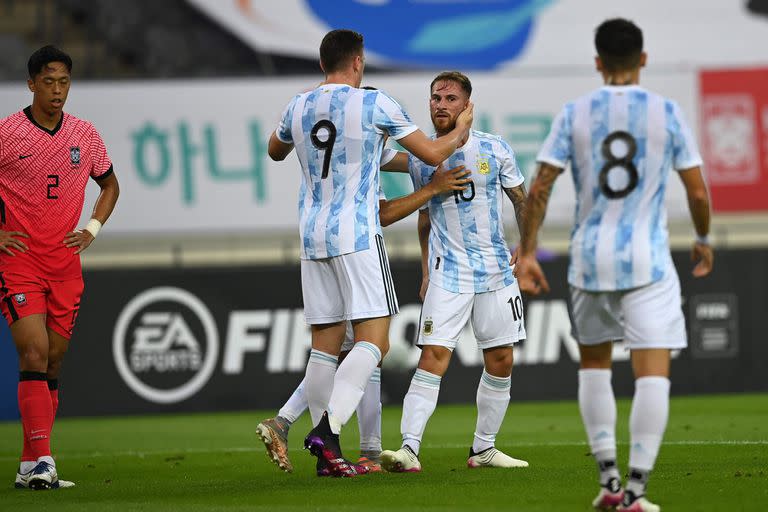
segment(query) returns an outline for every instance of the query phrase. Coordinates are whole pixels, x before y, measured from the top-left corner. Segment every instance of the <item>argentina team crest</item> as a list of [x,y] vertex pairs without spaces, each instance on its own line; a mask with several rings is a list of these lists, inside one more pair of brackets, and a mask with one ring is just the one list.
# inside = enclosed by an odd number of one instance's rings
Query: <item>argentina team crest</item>
[[431,319],[427,319],[424,323],[423,328],[423,333],[425,336],[429,336],[433,334],[433,322]]
[[478,159],[477,164],[478,171],[480,174],[487,175],[490,173],[490,164],[488,159],[487,158],[485,159]]
[[71,165],[76,166],[80,165],[81,157],[81,151],[79,147],[77,146],[72,146],[74,147],[70,147],[70,157]]

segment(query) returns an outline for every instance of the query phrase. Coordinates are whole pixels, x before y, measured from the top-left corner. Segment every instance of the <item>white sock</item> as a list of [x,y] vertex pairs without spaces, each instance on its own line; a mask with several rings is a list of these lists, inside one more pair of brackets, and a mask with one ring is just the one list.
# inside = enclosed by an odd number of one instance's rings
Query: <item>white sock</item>
[[328,404],[333,388],[338,359],[336,356],[313,349],[310,354],[305,376],[305,393],[312,420],[313,425],[317,425],[320,421],[324,412],[328,409]]
[[279,411],[277,415],[288,421],[289,425],[295,422],[308,408],[308,401],[305,392],[305,388],[306,376],[298,386],[283,407]]
[[496,437],[506,412],[510,399],[511,376],[503,377],[492,376],[484,370],[478,388],[476,397],[478,414],[472,449],[475,454],[494,446]]
[[339,367],[334,378],[333,389],[328,405],[328,417],[331,431],[338,435],[343,425],[347,423],[355,411],[367,385],[374,371],[381,360],[381,352],[377,346],[369,342],[363,341],[358,341]]
[[620,475],[616,463],[616,449],[615,428],[617,415],[616,404],[611,381],[612,373],[610,369],[583,369],[578,372],[579,379],[578,398],[580,411],[592,453],[596,460],[599,468],[601,485],[606,485],[611,478],[619,479]]
[[42,456],[37,459],[38,463],[42,462],[46,462],[51,465],[55,467],[55,462],[52,456],[48,455],[49,456]]
[[20,461],[19,473],[22,474],[28,473],[28,472],[32,471],[37,464],[37,461]]
[[418,455],[422,438],[428,421],[435,409],[438,399],[441,377],[421,369],[417,369],[413,377],[408,391],[404,399],[401,423],[401,431],[403,439],[403,446],[408,446]]
[[380,452],[382,448],[381,441],[381,372],[378,366],[374,371],[367,385],[357,408],[357,414],[360,437],[360,451],[376,451]]
[[669,398],[670,382],[668,378],[656,376],[638,378],[635,383],[635,391],[630,418],[630,469],[648,472],[653,469],[667,423],[669,410]]

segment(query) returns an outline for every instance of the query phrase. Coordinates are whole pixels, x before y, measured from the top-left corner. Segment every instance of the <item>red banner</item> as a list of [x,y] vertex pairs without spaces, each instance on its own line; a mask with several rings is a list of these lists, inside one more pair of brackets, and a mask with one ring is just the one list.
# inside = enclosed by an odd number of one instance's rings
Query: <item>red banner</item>
[[768,210],[768,68],[735,70],[705,71],[700,72],[700,129],[702,144],[702,154],[705,164],[705,170],[711,190],[713,209],[718,212],[742,212]]

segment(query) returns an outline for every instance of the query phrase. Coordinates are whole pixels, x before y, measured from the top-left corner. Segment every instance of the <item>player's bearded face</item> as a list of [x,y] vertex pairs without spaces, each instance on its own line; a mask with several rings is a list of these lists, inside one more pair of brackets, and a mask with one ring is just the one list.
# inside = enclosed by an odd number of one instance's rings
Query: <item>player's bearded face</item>
[[440,134],[446,133],[452,130],[455,126],[456,120],[459,115],[465,108],[469,99],[467,94],[456,81],[449,80],[443,80],[435,83],[430,96],[430,113],[432,121],[436,131]]
[[62,109],[66,101],[70,86],[70,74],[63,62],[51,62],[43,67],[42,71],[32,80],[29,81],[30,90],[34,93],[34,102],[46,112],[52,114]]

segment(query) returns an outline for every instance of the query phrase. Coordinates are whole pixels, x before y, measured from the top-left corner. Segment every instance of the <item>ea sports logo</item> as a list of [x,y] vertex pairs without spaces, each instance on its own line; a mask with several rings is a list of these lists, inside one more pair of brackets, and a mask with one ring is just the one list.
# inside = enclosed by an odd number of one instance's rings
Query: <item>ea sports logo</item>
[[218,356],[219,346],[218,334],[213,317],[205,305],[194,295],[182,289],[170,287],[159,287],[144,291],[135,297],[125,306],[116,323],[113,339],[113,355],[118,372],[129,387],[141,397],[156,403],[175,403],[186,399],[198,392],[207,382],[213,373]]

